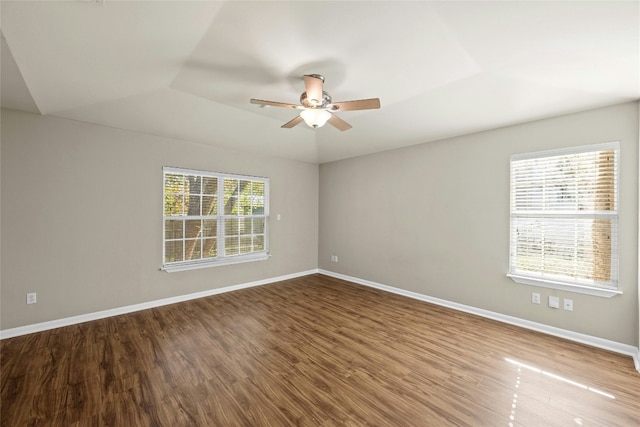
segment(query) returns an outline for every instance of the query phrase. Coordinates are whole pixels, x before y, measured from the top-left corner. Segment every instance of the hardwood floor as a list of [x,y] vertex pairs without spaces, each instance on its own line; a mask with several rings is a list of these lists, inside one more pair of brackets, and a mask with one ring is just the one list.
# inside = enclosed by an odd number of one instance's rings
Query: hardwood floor
[[361,426],[640,426],[640,374],[635,370],[631,358],[325,276],[315,275],[1,341],[1,424],[5,426]]

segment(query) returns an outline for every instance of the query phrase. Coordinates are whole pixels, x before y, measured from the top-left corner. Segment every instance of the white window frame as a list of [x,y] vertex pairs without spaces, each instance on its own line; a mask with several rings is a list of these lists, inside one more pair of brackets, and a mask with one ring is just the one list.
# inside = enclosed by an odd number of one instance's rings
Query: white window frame
[[543,271],[536,273],[525,271],[520,271],[515,268],[515,238],[514,221],[515,216],[527,217],[525,213],[515,212],[513,175],[514,169],[514,161],[525,160],[607,150],[615,150],[617,158],[617,166],[615,172],[615,209],[611,211],[598,211],[584,212],[576,211],[561,213],[553,213],[548,215],[560,218],[574,218],[587,216],[593,218],[613,219],[617,230],[618,224],[620,160],[620,145],[619,141],[529,153],[511,155],[510,204],[510,245],[509,272],[507,276],[517,283],[567,291],[609,298],[623,293],[618,286],[618,241],[619,231],[612,236],[611,247],[611,256],[614,267],[612,273],[612,281],[611,286],[587,280],[565,280],[561,277],[545,275]]
[[[261,177],[213,172],[172,167],[163,167],[163,199],[162,214],[163,218],[162,241],[162,270],[169,272],[174,272],[213,267],[248,262],[265,260],[269,258],[269,178]],[[217,220],[217,256],[196,260],[186,260],[167,263],[165,260],[166,242],[171,239],[166,239],[166,221],[179,218],[204,219],[204,216],[189,216],[185,215],[177,216],[165,216],[165,178],[167,174],[177,174],[204,177],[217,178],[217,215],[205,218]],[[243,216],[233,215],[224,215],[224,179],[236,179],[264,183],[264,214]],[[248,218],[264,218],[264,250],[256,251],[247,254],[225,255],[225,219]]]

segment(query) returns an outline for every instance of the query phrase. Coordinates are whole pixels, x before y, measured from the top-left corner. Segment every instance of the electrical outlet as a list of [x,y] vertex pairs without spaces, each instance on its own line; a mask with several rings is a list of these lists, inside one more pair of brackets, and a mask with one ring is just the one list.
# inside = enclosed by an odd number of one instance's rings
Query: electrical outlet
[[555,296],[549,296],[548,303],[549,307],[552,308],[558,309],[559,307],[559,297]]
[[531,302],[535,304],[540,304],[541,302],[541,298],[539,293],[532,293],[532,297]]
[[331,261],[337,263],[338,261],[338,256],[336,255],[331,255]]
[[564,305],[563,306],[565,311],[573,311],[573,300],[569,299],[564,299],[563,301]]
[[29,304],[33,304],[37,303],[37,293],[27,293],[26,298],[26,303]]

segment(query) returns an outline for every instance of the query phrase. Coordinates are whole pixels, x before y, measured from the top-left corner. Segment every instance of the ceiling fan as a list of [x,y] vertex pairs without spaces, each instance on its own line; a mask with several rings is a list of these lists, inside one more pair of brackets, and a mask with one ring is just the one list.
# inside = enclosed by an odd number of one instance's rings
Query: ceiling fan
[[351,129],[351,125],[334,114],[333,113],[337,111],[346,111],[376,109],[380,108],[380,99],[376,98],[338,102],[332,102],[331,96],[323,90],[324,76],[317,74],[304,75],[305,92],[300,95],[300,105],[278,102],[255,99],[251,99],[249,103],[265,106],[271,106],[288,108],[302,110],[298,116],[281,126],[283,128],[292,128],[303,121],[311,127],[316,128],[322,127],[327,122],[341,131]]

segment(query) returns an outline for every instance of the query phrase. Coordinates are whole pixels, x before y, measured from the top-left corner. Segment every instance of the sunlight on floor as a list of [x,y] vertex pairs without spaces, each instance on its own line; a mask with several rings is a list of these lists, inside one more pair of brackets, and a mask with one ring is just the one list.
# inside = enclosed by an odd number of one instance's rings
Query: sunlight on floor
[[[546,376],[547,377],[569,384],[584,390],[587,390],[603,397],[611,399],[615,399],[614,395],[572,380],[562,376],[548,372],[536,367],[505,357],[505,361],[517,367],[518,377],[517,375],[515,386],[516,392],[514,392],[513,399],[511,405],[511,409],[508,426],[513,427],[516,415],[516,411],[518,402],[518,390],[520,386],[521,378],[521,373],[523,369]],[[578,425],[583,425],[582,419],[577,417],[573,421]]]
[[596,389],[566,378],[543,370],[514,360],[509,358],[505,358],[506,361],[515,365],[519,367],[527,369],[534,372],[539,373],[551,378],[573,385],[582,389],[587,390],[611,399],[615,399],[615,396],[609,393]]

